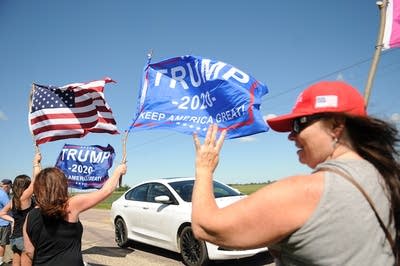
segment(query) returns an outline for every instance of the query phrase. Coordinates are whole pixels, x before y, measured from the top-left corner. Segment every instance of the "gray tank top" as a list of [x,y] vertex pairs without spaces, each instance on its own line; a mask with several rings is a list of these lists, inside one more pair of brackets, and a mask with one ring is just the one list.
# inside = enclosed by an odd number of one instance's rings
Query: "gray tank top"
[[[367,201],[358,189],[343,177],[331,172],[325,173],[324,188],[320,201],[314,212],[303,226],[281,242],[270,246],[274,250],[280,252],[280,259],[276,261],[276,265],[353,265],[357,266],[372,265],[381,266],[394,265],[394,257],[389,243],[375,216],[374,212]],[[374,203],[383,221],[387,225],[394,239],[395,232],[393,220],[389,227],[389,212],[390,204],[383,188],[384,181],[374,166],[365,160],[336,160],[322,163],[316,167],[316,171],[323,167],[335,168],[349,174],[363,187]]]

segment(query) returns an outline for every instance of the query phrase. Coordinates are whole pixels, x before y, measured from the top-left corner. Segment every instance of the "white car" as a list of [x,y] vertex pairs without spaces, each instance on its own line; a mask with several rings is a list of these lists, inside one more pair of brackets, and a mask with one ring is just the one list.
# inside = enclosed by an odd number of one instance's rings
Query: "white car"
[[[194,182],[194,178],[164,178],[143,182],[135,186],[123,194],[120,198],[113,202],[111,209],[111,216],[115,229],[115,240],[118,246],[123,247],[128,247],[130,239],[136,241],[170,250],[181,254],[184,264],[189,265],[205,265],[211,260],[215,260],[234,259],[248,257],[267,250],[267,248],[263,248],[247,250],[232,250],[195,239],[191,227],[191,199]],[[214,180],[214,193],[218,206],[222,207],[230,204],[246,196],[237,190]]]

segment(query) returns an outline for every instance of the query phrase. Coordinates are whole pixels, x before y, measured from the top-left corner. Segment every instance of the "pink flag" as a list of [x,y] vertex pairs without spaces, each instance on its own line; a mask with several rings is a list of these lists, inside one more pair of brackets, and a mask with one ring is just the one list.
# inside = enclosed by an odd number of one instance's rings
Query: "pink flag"
[[396,47],[400,47],[400,0],[388,0],[388,4],[386,12],[386,18],[384,34],[383,41],[383,50],[392,48]]
[[114,81],[109,78],[104,78],[106,79],[94,81],[87,83],[78,83],[70,84],[60,87],[38,85],[34,84],[34,91],[32,97],[32,103],[29,115],[30,128],[37,145],[47,142],[69,138],[79,138],[84,136],[90,132],[103,133],[118,134],[116,123],[113,117],[111,109],[105,101],[103,91],[105,84]]

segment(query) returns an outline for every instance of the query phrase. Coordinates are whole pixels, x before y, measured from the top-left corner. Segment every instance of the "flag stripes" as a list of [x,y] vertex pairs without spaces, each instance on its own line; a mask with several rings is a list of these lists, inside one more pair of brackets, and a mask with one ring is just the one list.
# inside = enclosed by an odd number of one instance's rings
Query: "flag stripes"
[[106,83],[113,82],[109,77],[105,79],[93,81],[88,83],[77,83],[69,84],[61,87],[47,86],[34,84],[34,89],[32,97],[32,106],[29,114],[30,128],[36,142],[36,144],[40,144],[52,141],[69,138],[79,138],[84,136],[90,132],[115,134],[119,134],[111,109],[104,99],[103,89]]

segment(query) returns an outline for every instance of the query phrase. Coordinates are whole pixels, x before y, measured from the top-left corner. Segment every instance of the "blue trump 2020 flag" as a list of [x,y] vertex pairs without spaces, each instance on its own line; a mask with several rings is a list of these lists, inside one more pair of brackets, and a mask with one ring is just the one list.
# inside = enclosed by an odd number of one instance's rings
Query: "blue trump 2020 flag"
[[65,174],[68,180],[68,186],[72,188],[85,189],[100,189],[109,177],[108,172],[109,168],[111,168],[115,154],[114,149],[110,144],[106,147],[95,145],[88,146],[65,144],[61,152],[60,153],[56,163],[56,167],[60,168]]
[[224,62],[193,56],[184,56],[169,59],[158,63],[148,64],[144,72],[142,89],[139,95],[138,111],[129,131],[151,129],[170,129],[189,134],[197,131],[199,136],[205,136],[208,126],[214,123],[218,124],[219,128],[227,130],[227,138],[235,138],[268,131],[268,127],[265,122],[260,111],[261,99],[268,91],[267,87],[249,75],[235,67]]

